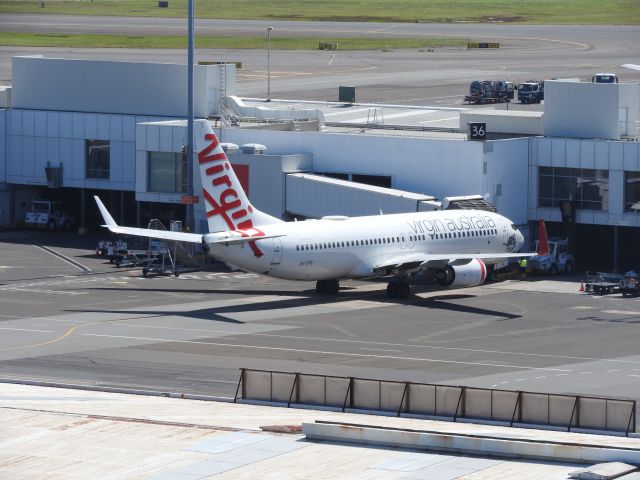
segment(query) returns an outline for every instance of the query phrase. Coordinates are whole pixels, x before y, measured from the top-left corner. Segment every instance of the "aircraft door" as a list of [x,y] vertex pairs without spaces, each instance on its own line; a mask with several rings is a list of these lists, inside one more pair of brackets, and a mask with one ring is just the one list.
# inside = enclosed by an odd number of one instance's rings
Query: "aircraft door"
[[281,263],[282,257],[282,245],[281,238],[277,237],[272,239],[273,243],[273,257],[271,261],[271,265],[277,265]]

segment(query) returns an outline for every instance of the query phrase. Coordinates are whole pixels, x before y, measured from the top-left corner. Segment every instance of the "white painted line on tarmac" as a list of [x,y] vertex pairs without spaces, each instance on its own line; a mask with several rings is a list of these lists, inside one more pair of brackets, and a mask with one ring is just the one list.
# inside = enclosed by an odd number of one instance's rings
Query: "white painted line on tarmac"
[[59,252],[48,247],[43,246],[39,245],[33,245],[36,247],[63,261],[77,269],[83,272],[91,272],[90,268],[83,265],[69,257]]
[[372,107],[366,107],[368,108],[350,109],[346,109],[342,111],[326,113],[324,114],[325,118],[328,117],[332,117],[342,115],[357,113],[365,111],[369,111]]
[[22,331],[28,332],[43,333],[53,333],[53,331],[47,330],[26,329],[20,328],[4,327],[0,327],[0,330]]
[[456,117],[452,117],[442,118],[424,121],[417,122],[418,124],[422,124],[440,122],[445,121],[458,119],[459,118],[457,115]]
[[366,348],[363,347],[359,349],[361,350],[370,351],[390,352],[401,352],[401,350],[382,349]]
[[601,313],[615,314],[624,315],[633,315],[635,316],[640,315],[640,311],[634,311],[614,310],[602,310]]
[[[419,110],[417,111],[409,111],[392,114],[382,114],[380,119],[384,118],[385,121],[390,119],[401,118],[412,116],[431,114],[437,112],[434,110]],[[348,120],[349,123],[361,123],[373,120],[367,117],[361,117],[363,118],[351,119]]]
[[[133,340],[139,340],[153,342],[180,343],[239,348],[288,352],[352,357],[365,358],[373,358],[408,361],[452,364],[494,367],[512,369],[535,370],[562,372],[573,372],[569,369],[543,367],[536,367],[517,365],[487,363],[481,362],[471,362],[448,360],[424,358],[381,355],[328,351],[299,349],[279,347],[271,347],[251,345],[222,343],[191,340],[183,340],[126,336],[85,333],[83,336]],[[568,373],[564,373],[563,375],[568,375]]]

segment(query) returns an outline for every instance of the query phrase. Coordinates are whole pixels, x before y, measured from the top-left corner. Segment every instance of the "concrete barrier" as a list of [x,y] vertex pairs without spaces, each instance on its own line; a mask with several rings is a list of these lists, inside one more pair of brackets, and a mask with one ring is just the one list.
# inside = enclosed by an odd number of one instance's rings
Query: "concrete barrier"
[[483,436],[455,434],[411,430],[393,429],[358,425],[318,422],[318,423],[302,423],[302,431],[309,439],[325,441],[348,442],[362,444],[468,454],[489,455],[501,457],[576,462],[582,463],[623,462],[637,465],[640,464],[640,450],[625,448],[618,448],[587,444],[569,444],[545,439],[537,440]]

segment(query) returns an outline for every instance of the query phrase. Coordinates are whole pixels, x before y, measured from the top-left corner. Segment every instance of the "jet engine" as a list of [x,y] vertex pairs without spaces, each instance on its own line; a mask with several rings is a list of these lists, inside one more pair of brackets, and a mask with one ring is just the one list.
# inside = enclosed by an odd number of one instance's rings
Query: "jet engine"
[[459,288],[475,286],[482,284],[485,280],[487,275],[487,268],[483,261],[479,259],[474,259],[463,265],[455,265],[449,264],[446,267],[435,272],[435,278],[441,285],[453,288]]

